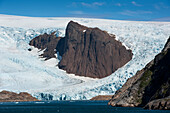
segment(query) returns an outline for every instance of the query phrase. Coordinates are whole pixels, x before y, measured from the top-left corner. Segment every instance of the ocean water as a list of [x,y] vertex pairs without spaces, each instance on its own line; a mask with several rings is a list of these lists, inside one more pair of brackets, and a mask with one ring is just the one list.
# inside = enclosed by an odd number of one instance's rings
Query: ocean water
[[170,113],[170,110],[146,110],[141,108],[117,107],[107,106],[108,101],[44,101],[42,102],[10,102],[0,103],[0,113]]

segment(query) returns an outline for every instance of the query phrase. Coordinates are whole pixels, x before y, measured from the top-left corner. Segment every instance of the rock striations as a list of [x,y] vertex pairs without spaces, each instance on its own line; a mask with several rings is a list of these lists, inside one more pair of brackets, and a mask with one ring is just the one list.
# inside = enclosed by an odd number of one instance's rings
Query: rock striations
[[[106,32],[101,30],[97,28],[89,28],[72,21],[70,21],[67,26],[66,31],[65,37],[61,38],[56,37],[51,35],[46,35],[48,34],[41,35],[33,39],[30,43],[30,45],[32,45],[41,49],[45,49],[46,48],[44,55],[42,56],[49,58],[54,57],[54,51],[52,50],[56,49],[62,57],[61,61],[59,62],[58,67],[61,69],[66,70],[67,73],[73,73],[77,75],[82,76],[97,78],[102,78],[107,76],[111,74],[124,65],[130,60],[132,59],[132,52],[131,50],[127,50],[122,44],[122,43],[116,40],[114,35],[111,35]],[[48,41],[49,37],[51,37],[51,41]]]
[[[128,62],[132,57],[132,53],[130,50],[126,50],[126,48],[119,42],[115,40],[115,36],[110,36],[108,33],[97,28],[88,28],[77,23],[71,21],[67,26],[65,38],[62,39],[62,43],[59,43],[59,48],[56,49],[60,51],[58,52],[61,53],[62,59],[58,65],[60,69],[64,69],[65,70],[69,73],[73,73],[77,75],[87,76],[88,77],[101,78],[105,77],[109,75]],[[58,49],[62,47],[64,49]]]
[[130,107],[141,106],[150,109],[169,109],[170,111],[170,37],[161,53],[158,54],[154,59],[154,60],[147,64],[145,68],[137,72],[136,75],[129,79],[127,81],[123,86],[122,88],[118,90],[109,103],[110,105],[115,106],[119,106]]
[[13,102],[28,101],[40,101],[34,97],[33,97],[29,94],[25,92],[22,92],[18,94],[13,92],[6,91],[2,91],[1,93],[0,91],[0,102]]

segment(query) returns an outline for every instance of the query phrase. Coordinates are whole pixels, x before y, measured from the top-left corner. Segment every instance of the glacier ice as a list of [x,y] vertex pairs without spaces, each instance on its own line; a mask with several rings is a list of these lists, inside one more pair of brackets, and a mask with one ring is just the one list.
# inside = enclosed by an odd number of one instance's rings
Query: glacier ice
[[[109,20],[99,19],[77,18],[43,18],[21,17],[4,15],[0,15],[0,70],[0,90],[7,90],[17,92],[21,92],[25,91],[42,100],[86,100],[98,95],[109,95],[114,94],[116,90],[120,88],[126,81],[129,77],[134,76],[136,72],[144,67],[147,63],[153,59],[155,55],[159,53],[162,49],[164,45],[170,34],[170,22],[147,22],[127,21]],[[107,31],[112,34],[116,34],[116,39],[122,42],[126,47],[131,49],[133,53],[133,57],[131,61],[121,68],[114,73],[107,77],[102,79],[94,79],[92,78],[75,76],[74,74],[67,74],[65,71],[61,70],[56,66],[61,58],[58,53],[56,55],[57,59],[53,58],[46,61],[38,55],[42,54],[43,50],[39,50],[33,47],[29,46],[29,41],[36,36],[45,33],[50,33],[56,30],[56,35],[60,36],[64,36],[65,29],[67,24],[70,20],[75,21],[83,25],[91,27],[98,27],[103,30]],[[32,47],[32,52],[27,50]],[[19,20],[21,24],[16,24]]]

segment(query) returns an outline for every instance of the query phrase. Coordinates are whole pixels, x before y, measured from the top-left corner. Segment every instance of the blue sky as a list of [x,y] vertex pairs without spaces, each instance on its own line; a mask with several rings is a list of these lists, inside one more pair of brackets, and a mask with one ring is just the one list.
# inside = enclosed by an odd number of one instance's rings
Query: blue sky
[[170,21],[170,0],[0,0],[0,14],[17,15],[23,16],[42,17],[78,17],[99,18],[112,19],[121,20],[143,20],[147,21],[147,20],[151,21],[155,20],[156,21]]

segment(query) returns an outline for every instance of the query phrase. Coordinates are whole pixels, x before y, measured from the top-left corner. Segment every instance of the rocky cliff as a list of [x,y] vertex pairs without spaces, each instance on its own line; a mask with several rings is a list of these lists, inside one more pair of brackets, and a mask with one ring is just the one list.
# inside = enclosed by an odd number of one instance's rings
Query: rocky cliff
[[18,94],[13,92],[6,91],[2,91],[1,93],[0,91],[0,102],[13,102],[28,101],[40,101],[34,97],[33,97],[29,94],[25,92],[22,92]]
[[118,106],[131,107],[140,106],[151,109],[170,109],[170,37],[161,53],[158,54],[151,62],[147,64],[145,68],[137,72],[136,75],[129,79],[127,81],[123,86],[122,88],[118,90],[112,98],[109,104],[113,106]]
[[[53,57],[55,52],[52,50],[56,49],[62,57],[61,61],[59,62],[58,67],[61,69],[66,70],[67,73],[73,73],[77,75],[82,76],[97,78],[102,78],[107,76],[114,72],[119,68],[126,64],[128,61],[132,59],[132,51],[127,49],[123,46],[121,42],[115,40],[115,36],[109,34],[105,31],[103,31],[97,28],[89,28],[81,25],[75,22],[71,21],[67,25],[65,37],[61,38],[56,37],[51,34],[51,35],[44,34],[37,37],[30,42],[30,45],[32,45],[41,49],[42,49],[46,48],[45,52],[46,56],[44,54],[43,56],[48,58]],[[48,41],[49,37],[51,37],[51,41]]]

